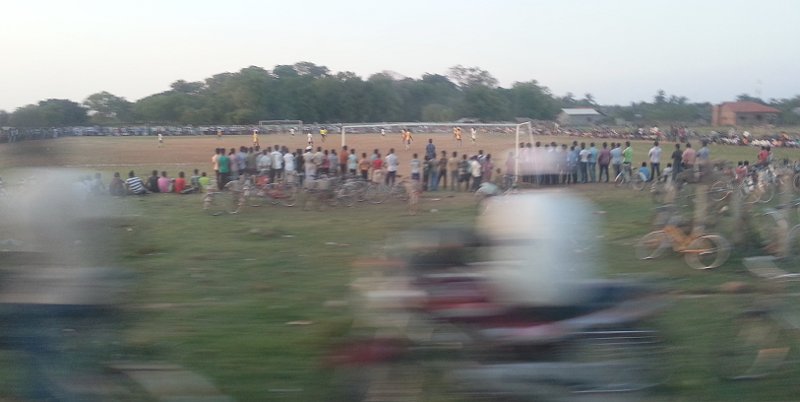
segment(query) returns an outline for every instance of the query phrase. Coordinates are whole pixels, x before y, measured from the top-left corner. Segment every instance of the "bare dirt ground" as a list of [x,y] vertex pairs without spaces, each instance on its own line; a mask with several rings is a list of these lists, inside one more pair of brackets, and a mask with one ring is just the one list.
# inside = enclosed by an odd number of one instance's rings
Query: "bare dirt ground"
[[[221,140],[213,136],[186,136],[182,137],[165,137],[164,144],[160,148],[156,137],[73,137],[8,144],[0,144],[0,169],[46,166],[85,167],[103,171],[109,171],[115,168],[142,166],[142,170],[174,166],[183,170],[196,169],[211,171],[211,157],[215,148],[222,147],[229,149],[252,145],[252,136],[223,136]],[[369,156],[375,148],[385,157],[390,148],[394,148],[400,160],[400,175],[407,174],[410,160],[415,152],[422,159],[429,139],[433,139],[439,157],[442,151],[447,151],[448,157],[454,151],[458,151],[459,157],[463,154],[474,155],[480,150],[492,155],[495,167],[503,169],[506,156],[514,147],[515,139],[514,134],[489,134],[479,137],[475,145],[466,137],[460,147],[451,135],[439,133],[429,134],[417,133],[411,146],[407,151],[398,133],[384,135],[372,134],[348,134],[346,138],[348,147],[355,148],[358,155],[365,151]],[[307,137],[303,135],[260,135],[260,144],[263,149],[269,146],[287,146],[290,150],[303,149],[307,146]],[[314,135],[314,147],[320,146],[326,149],[342,150],[341,135],[332,133],[323,144],[319,135]],[[560,143],[571,139],[566,137],[555,139]],[[550,138],[536,137],[537,141],[550,141]]]

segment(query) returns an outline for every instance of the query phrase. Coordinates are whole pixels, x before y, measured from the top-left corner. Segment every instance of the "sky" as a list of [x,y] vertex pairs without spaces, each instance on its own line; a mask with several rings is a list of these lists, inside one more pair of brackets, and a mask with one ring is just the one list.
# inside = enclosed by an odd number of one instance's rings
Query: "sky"
[[270,69],[276,65],[308,61],[336,71],[352,71],[364,78],[387,69],[415,79],[426,73],[444,74],[454,65],[476,66],[490,72],[506,88],[517,82],[536,80],[559,97],[571,91],[578,98],[590,92],[599,104],[628,104],[633,101],[651,100],[658,89],[699,102],[730,101],[743,92],[766,99],[791,97],[800,94],[800,45],[800,0],[741,0],[481,0],[222,0],[6,0],[0,30],[0,110],[8,111],[49,98],[69,99],[80,103],[93,93],[107,91],[132,101],[167,90],[176,80],[200,81],[223,72],[235,72],[252,65]]

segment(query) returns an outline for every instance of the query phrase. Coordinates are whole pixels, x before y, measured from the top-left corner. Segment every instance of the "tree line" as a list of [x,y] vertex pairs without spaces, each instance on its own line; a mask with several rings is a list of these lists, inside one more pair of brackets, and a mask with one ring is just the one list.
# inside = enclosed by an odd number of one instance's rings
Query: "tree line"
[[[254,65],[233,73],[222,73],[198,82],[177,81],[171,84],[170,89],[132,102],[105,91],[90,95],[81,103],[65,99],[49,99],[8,112],[0,111],[0,126],[27,127],[140,124],[201,125],[226,124],[255,124],[258,120],[293,119],[321,123],[402,121],[453,121],[460,118],[471,118],[483,121],[508,121],[518,118],[541,120],[553,120],[563,107],[592,107],[604,112],[610,124],[616,119],[647,124],[651,122],[669,123],[676,122],[693,123],[710,121],[711,103],[690,103],[687,98],[658,91],[651,102],[635,102],[625,106],[599,106],[589,92],[579,99],[570,93],[559,97],[536,81],[516,82],[509,88],[498,87],[498,82],[489,72],[477,67],[453,66],[446,75],[425,74],[419,79],[402,77],[390,72],[376,73],[364,79],[352,72],[331,72],[327,67],[308,62],[299,62],[292,65],[278,65],[269,70]],[[743,94],[739,100],[754,100],[783,110],[782,122],[786,124],[800,124],[800,96],[766,102]]]

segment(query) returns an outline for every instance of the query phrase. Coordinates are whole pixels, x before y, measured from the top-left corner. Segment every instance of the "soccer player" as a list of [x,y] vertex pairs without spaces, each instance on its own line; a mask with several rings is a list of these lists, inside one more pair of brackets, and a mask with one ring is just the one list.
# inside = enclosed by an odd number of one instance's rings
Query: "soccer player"
[[223,132],[221,128],[218,128],[217,133],[217,139],[220,140],[222,139]]
[[477,140],[477,132],[475,128],[473,126],[470,130],[471,134],[471,140],[473,144],[475,144]]
[[252,137],[253,147],[258,147],[260,146],[259,141],[258,129],[253,129]]
[[458,143],[460,147],[462,144],[462,129],[459,127],[455,127],[453,130],[454,138]]
[[381,134],[381,136],[385,136],[386,131],[385,130],[384,128],[381,128],[380,132]]
[[326,141],[327,133],[327,129],[325,128],[321,128],[320,131],[321,141],[324,143]]
[[158,135],[158,146],[161,147],[162,147],[164,143],[163,139],[163,135],[164,134],[160,133]]
[[307,144],[309,147],[313,147],[313,136],[311,132],[309,131],[307,134]]

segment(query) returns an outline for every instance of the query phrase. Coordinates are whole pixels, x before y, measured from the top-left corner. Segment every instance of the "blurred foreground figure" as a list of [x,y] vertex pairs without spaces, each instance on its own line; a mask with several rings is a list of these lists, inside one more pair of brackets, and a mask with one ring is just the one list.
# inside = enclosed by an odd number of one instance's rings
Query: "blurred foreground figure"
[[[109,389],[98,374],[98,364],[115,356],[113,349],[118,342],[114,327],[118,319],[118,308],[124,294],[126,275],[119,269],[106,267],[115,257],[117,236],[115,231],[121,230],[116,214],[82,183],[85,173],[65,170],[37,170],[25,173],[30,176],[24,187],[15,189],[0,200],[0,239],[3,245],[0,250],[0,344],[4,350],[11,350],[14,378],[5,382],[11,389],[0,389],[0,399],[10,396],[38,401],[97,401],[115,399],[115,394],[98,393],[98,389]],[[3,367],[2,371],[8,373],[9,367]]]
[[609,400],[642,399],[642,392],[661,381],[657,369],[660,346],[657,334],[640,325],[663,307],[663,300],[652,287],[636,283],[600,280],[596,276],[605,269],[597,234],[601,226],[592,204],[565,191],[541,191],[488,199],[485,211],[473,229],[444,228],[406,232],[389,241],[388,260],[371,261],[372,270],[354,284],[362,310],[356,321],[353,341],[344,343],[333,354],[331,361],[342,375],[348,400],[425,400],[427,393],[458,393],[458,397],[470,396],[530,400],[585,400],[613,393],[619,394]]

